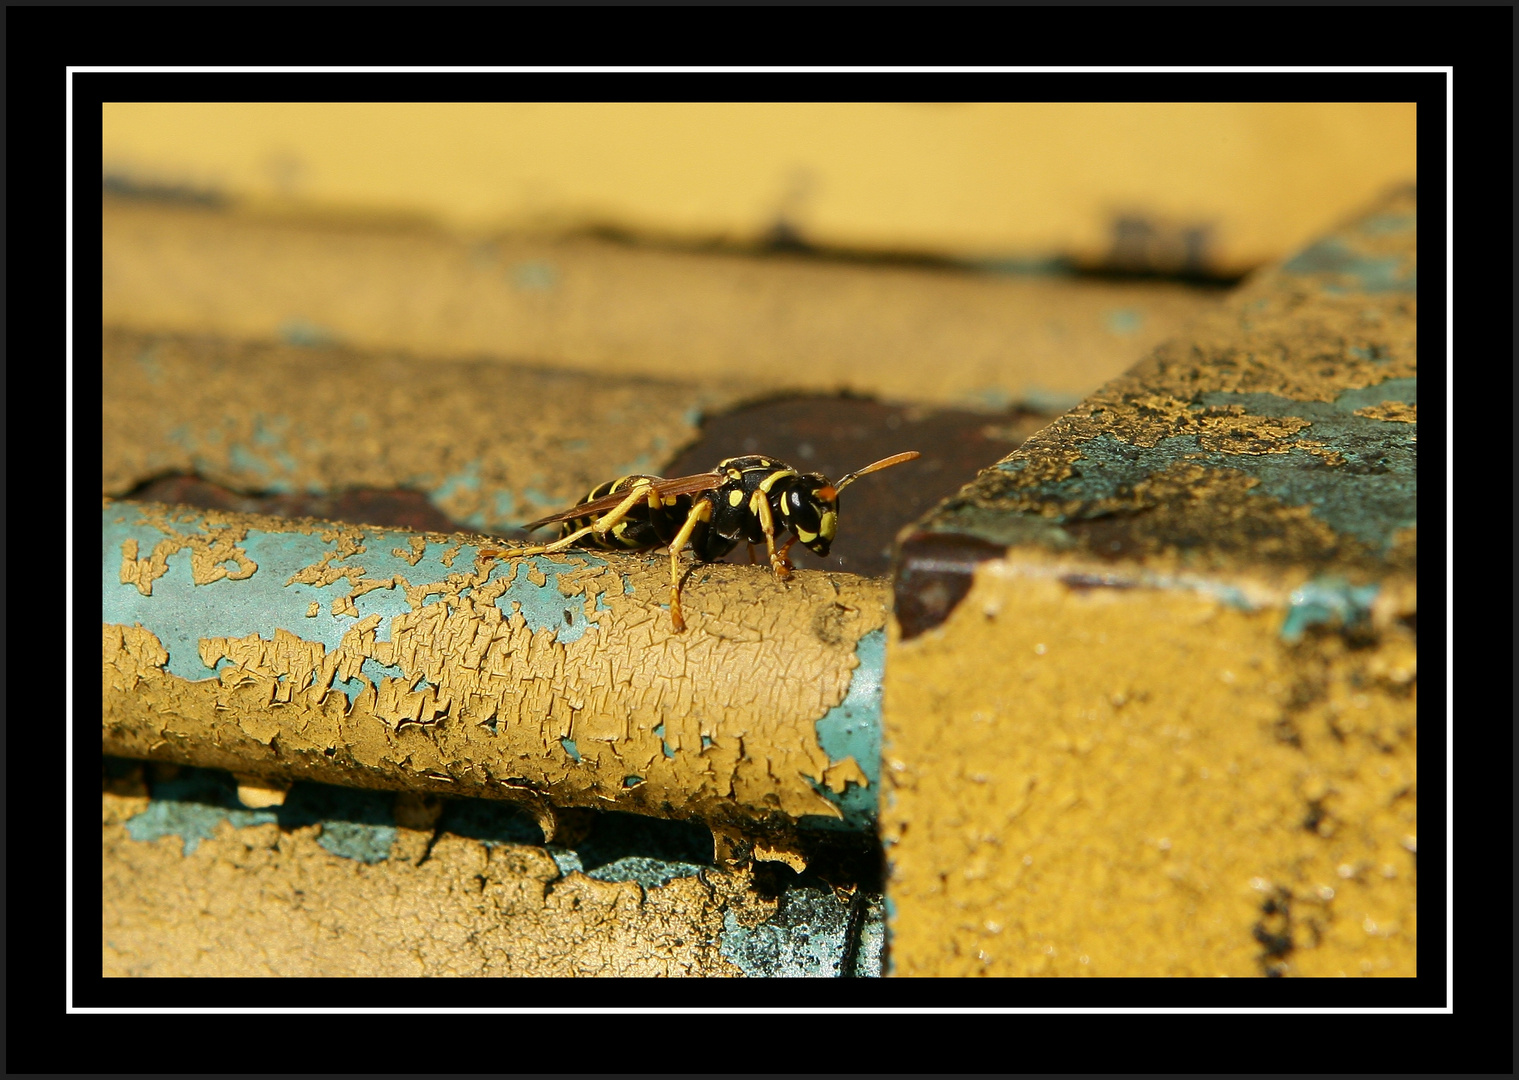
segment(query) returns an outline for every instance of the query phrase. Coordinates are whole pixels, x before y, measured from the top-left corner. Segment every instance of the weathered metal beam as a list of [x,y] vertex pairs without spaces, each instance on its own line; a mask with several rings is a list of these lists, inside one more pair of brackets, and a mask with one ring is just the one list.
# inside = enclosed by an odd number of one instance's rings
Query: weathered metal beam
[[1414,974],[1416,959],[1416,201],[1411,189],[1242,287],[1227,304],[1000,461],[905,535],[896,577],[886,685],[883,838],[889,846],[894,970],[902,974]]
[[754,567],[696,566],[684,585],[688,632],[671,632],[667,558],[576,552],[520,559],[485,557],[481,548],[510,549],[486,537],[437,534],[109,501],[102,510],[103,748],[111,754],[223,768],[277,782],[306,779],[351,785],[525,800],[540,807],[586,806],[705,821],[715,829],[807,825],[865,830],[874,824],[887,585],[850,575],[799,570],[787,584]]

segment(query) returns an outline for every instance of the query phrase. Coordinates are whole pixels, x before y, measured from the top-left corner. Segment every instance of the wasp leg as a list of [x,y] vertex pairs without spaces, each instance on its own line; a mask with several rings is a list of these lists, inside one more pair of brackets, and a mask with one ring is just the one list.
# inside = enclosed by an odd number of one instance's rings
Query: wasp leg
[[546,553],[551,553],[566,549],[574,544],[579,539],[592,532],[595,526],[591,525],[582,528],[549,544],[522,549],[510,550],[502,553],[514,558]]
[[710,520],[711,514],[711,503],[705,499],[697,499],[681,528],[669,545],[671,564],[671,581],[670,608],[674,630],[679,633],[686,628],[680,605],[680,589],[679,554],[688,542],[698,522]]
[[764,492],[756,491],[751,501],[751,507],[758,517],[765,536],[769,559],[774,573],[778,580],[787,580],[790,576],[790,570],[784,558],[784,554],[778,556],[775,547],[774,522],[768,499]]
[[754,545],[748,542],[747,546],[749,559],[749,563],[754,566],[757,562]]
[[631,493],[617,506],[595,521],[592,527],[598,538],[602,537],[627,515],[639,502],[647,499],[651,509],[656,510],[660,508],[661,504],[651,485],[647,483],[636,483]]
[[779,552],[779,556],[781,563],[789,569],[794,569],[794,564],[791,563],[788,557],[789,551],[797,540],[796,536],[792,535],[784,543]]

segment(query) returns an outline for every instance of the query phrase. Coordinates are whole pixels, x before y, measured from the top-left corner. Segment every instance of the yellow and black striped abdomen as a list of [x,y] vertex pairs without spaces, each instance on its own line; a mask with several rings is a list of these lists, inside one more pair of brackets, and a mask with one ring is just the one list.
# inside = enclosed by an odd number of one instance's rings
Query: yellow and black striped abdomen
[[[652,510],[646,501],[637,502],[604,536],[589,534],[579,542],[613,550],[645,550],[666,544],[673,538],[690,506],[690,496],[680,496],[670,505],[662,504],[659,510]],[[662,478],[634,473],[599,485],[591,490],[580,502],[587,503],[611,494],[629,492],[641,482],[654,483]],[[560,536],[564,537],[594,524],[603,515],[592,515],[561,522]]]

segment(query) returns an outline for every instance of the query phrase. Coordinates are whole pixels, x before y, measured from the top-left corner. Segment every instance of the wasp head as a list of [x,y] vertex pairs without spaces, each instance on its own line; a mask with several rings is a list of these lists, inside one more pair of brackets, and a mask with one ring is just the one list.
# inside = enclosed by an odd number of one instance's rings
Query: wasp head
[[781,495],[779,513],[782,522],[794,532],[802,544],[818,555],[826,557],[836,533],[838,508],[838,493],[836,487],[820,472],[799,475]]
[[906,451],[878,461],[844,476],[836,484],[820,473],[797,474],[781,492],[778,516],[784,525],[794,530],[798,539],[817,555],[826,557],[836,534],[839,494],[847,486],[865,475],[918,458],[918,451]]

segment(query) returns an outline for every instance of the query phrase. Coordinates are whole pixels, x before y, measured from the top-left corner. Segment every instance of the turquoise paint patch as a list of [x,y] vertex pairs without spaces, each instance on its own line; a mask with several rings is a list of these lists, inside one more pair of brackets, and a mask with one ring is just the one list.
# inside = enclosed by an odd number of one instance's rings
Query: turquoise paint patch
[[1288,643],[1300,640],[1308,627],[1324,625],[1351,627],[1366,621],[1379,590],[1379,585],[1352,586],[1342,578],[1327,576],[1312,581],[1293,591],[1289,599],[1289,608],[1279,635]]
[[634,775],[624,776],[622,784],[623,788],[631,788],[636,787],[645,782],[642,777]]
[[181,424],[176,426],[167,433],[167,438],[182,448],[193,453],[198,449],[198,443],[188,425]]
[[501,488],[493,494],[492,501],[491,521],[487,524],[499,528],[509,528],[517,520],[516,505],[516,500],[512,492]]
[[828,711],[815,725],[819,741],[831,764],[852,756],[870,783],[863,787],[853,782],[846,783],[844,793],[838,794],[815,782],[814,789],[839,807],[843,814],[842,820],[814,814],[803,816],[802,824],[818,828],[857,831],[872,829],[878,813],[878,794],[880,782],[882,680],[885,660],[885,630],[875,630],[863,636],[857,644],[856,653],[859,663],[852,673],[849,688],[843,701]]
[[[557,845],[545,846],[562,875],[577,871],[602,881],[636,881],[645,889],[661,886],[678,877],[691,877],[712,866],[712,837],[710,831],[700,823],[660,819],[618,812],[597,813],[589,834],[573,848]],[[523,844],[544,847],[541,829],[525,813],[511,804],[475,799],[449,800],[437,825],[441,830],[488,844]]]
[[567,738],[560,739],[561,745],[570,756],[577,763],[581,761],[581,757],[577,744],[574,740]]
[[[111,519],[124,514],[121,506],[103,508],[102,621],[114,625],[140,624],[155,634],[168,652],[167,671],[188,680],[205,679],[212,673],[200,662],[199,640],[214,637],[244,637],[256,632],[268,637],[277,626],[335,650],[348,623],[328,616],[333,599],[349,591],[346,579],[324,588],[282,584],[302,568],[317,561],[331,546],[314,536],[250,532],[241,545],[259,569],[246,581],[223,579],[198,587],[192,579],[188,549],[169,556],[167,573],[152,583],[152,596],[142,596],[134,585],[119,582],[123,543],[130,538],[138,540],[140,558],[148,555],[164,535],[152,525],[130,523],[135,511],[126,510],[127,522],[118,525]],[[201,528],[203,517],[177,523],[185,533]],[[315,599],[325,614],[307,619],[305,609]]]
[[664,741],[665,731],[665,724],[661,723],[652,729],[654,734],[661,739],[662,747],[665,758],[673,759],[676,755],[670,748],[668,742]]
[[402,678],[405,674],[399,666],[382,664],[370,657],[366,657],[361,663],[360,670],[363,675],[368,677],[373,684],[378,686],[382,678]]
[[319,845],[334,854],[370,864],[386,859],[396,835],[392,794],[305,783],[293,784],[282,807],[258,810],[244,809],[236,798],[235,781],[223,771],[184,767],[175,779],[151,783],[152,800],[147,808],[124,823],[130,836],[139,842],[150,841],[166,835],[179,835],[184,841],[183,855],[191,855],[202,840],[212,837],[223,820],[236,828],[273,823],[285,831],[320,824]]
[[[114,625],[141,625],[155,634],[169,654],[166,671],[192,681],[213,676],[200,660],[199,643],[202,638],[241,638],[256,633],[268,641],[277,627],[335,650],[354,619],[330,615],[333,601],[351,592],[345,577],[328,585],[284,584],[297,572],[316,563],[336,546],[315,534],[250,531],[240,545],[259,568],[250,578],[238,582],[224,578],[200,587],[193,583],[188,549],[169,556],[167,573],[152,583],[152,596],[143,596],[134,585],[120,583],[122,545],[128,539],[137,539],[140,557],[146,557],[164,536],[154,525],[134,523],[136,510],[117,504],[102,509],[102,622]],[[556,575],[577,567],[536,556],[519,562],[535,564],[549,579],[541,589],[527,581],[525,564],[497,604],[505,614],[515,601],[530,630],[553,629],[562,643],[577,640],[591,626],[584,618],[584,597],[565,597],[557,588]],[[401,576],[413,584],[441,582],[473,565],[472,546],[460,549],[454,567],[443,566],[441,556],[450,545],[429,542],[416,566],[391,551],[398,549],[409,555],[412,533],[365,532],[363,553],[332,562],[332,567],[361,566],[370,580]],[[381,588],[354,598],[360,616],[381,615],[376,640],[389,640],[390,619],[411,609],[402,588]],[[203,528],[204,516],[196,512],[177,519],[176,526],[186,533]],[[606,566],[603,559],[576,551],[572,559],[594,566]],[[340,687],[352,701],[362,687],[352,680]],[[490,576],[506,572],[511,563],[501,559],[490,566]],[[308,619],[306,609],[315,600],[321,614]]]
[[290,425],[290,417],[279,414],[268,416],[257,414],[254,421],[253,441],[258,445],[270,448],[279,447],[285,444]]
[[330,330],[312,321],[302,317],[293,317],[281,323],[279,329],[279,336],[286,344],[301,347],[325,347],[337,343],[337,335]]
[[[577,568],[554,562],[546,558],[534,556],[514,561],[521,565],[516,577],[496,604],[505,613],[515,604],[532,630],[548,629],[555,630],[561,643],[577,641],[593,625],[585,619],[584,596],[566,596],[559,591],[554,576]],[[530,563],[548,577],[544,587],[536,587],[526,578]],[[568,554],[573,558],[582,559],[594,566],[606,566],[605,561],[578,550]],[[491,573],[499,572],[494,565]]]
[[330,821],[322,823],[322,830],[317,839],[318,844],[333,854],[369,864],[387,860],[398,831],[396,827],[344,821]]
[[1143,323],[1143,314],[1137,310],[1128,308],[1110,310],[1104,317],[1104,324],[1110,332],[1120,335],[1129,335],[1138,331]]
[[1376,406],[1385,401],[1394,401],[1412,405],[1417,405],[1417,377],[1388,379],[1373,386],[1345,390],[1337,396],[1334,405],[1339,412],[1353,414],[1356,409]]
[[708,867],[705,863],[683,862],[633,855],[629,855],[588,870],[581,869],[588,877],[607,882],[635,881],[645,889],[660,887],[678,878],[695,876]]
[[611,812],[599,814],[587,836],[572,849],[550,844],[547,849],[562,874],[578,871],[599,881],[635,881],[644,889],[659,887],[677,878],[695,876],[712,865],[712,838],[709,830],[697,823],[656,819],[631,814]]
[[[1299,435],[1343,456],[1344,464],[1328,465],[1318,456],[1298,447],[1281,454],[1236,454],[1204,449],[1194,434],[1163,439],[1154,447],[1137,447],[1105,432],[1081,444],[1082,460],[1074,476],[1040,488],[1051,499],[1093,502],[1111,499],[1172,465],[1184,463],[1237,470],[1260,481],[1252,493],[1273,497],[1290,506],[1308,506],[1313,514],[1334,529],[1385,550],[1397,530],[1417,524],[1417,452],[1413,424],[1354,416],[1354,410],[1390,400],[1416,404],[1416,378],[1388,380],[1375,386],[1342,392],[1333,403],[1299,401],[1261,393],[1208,392],[1200,395],[1195,408],[1239,405],[1251,416],[1298,417],[1311,422]],[[1018,472],[1026,465],[1023,459],[998,463],[1003,471]],[[1081,520],[1082,512],[1057,520]]]
[[[443,504],[461,490],[473,493],[480,491],[482,481],[479,460],[467,463],[462,470],[446,478],[428,490],[429,499],[438,509],[444,509]],[[485,524],[483,514],[477,512],[469,518],[465,519],[465,523],[480,529]]]
[[150,842],[164,836],[174,835],[183,838],[183,855],[192,855],[201,841],[213,837],[218,826],[225,821],[238,828],[277,822],[276,814],[266,810],[228,809],[216,805],[155,799],[146,809],[124,822],[127,832],[135,842]]
[[577,852],[573,850],[550,846],[547,850],[554,862],[561,876],[576,872],[583,872],[584,868]]
[[358,677],[348,679],[339,679],[335,678],[331,684],[331,688],[342,692],[347,698],[351,706],[363,690],[370,684]]
[[[1303,275],[1329,274],[1352,279],[1357,290],[1367,292],[1416,292],[1416,268],[1410,260],[1400,255],[1383,256],[1362,254],[1355,251],[1340,237],[1328,237],[1302,251],[1283,266],[1284,273]],[[1341,293],[1348,290],[1341,286],[1326,283],[1323,287],[1326,292]]]
[[[850,907],[825,889],[794,886],[781,893],[776,914],[752,929],[741,926],[731,911],[725,912],[719,948],[723,956],[750,977],[819,977],[836,978],[842,976]],[[881,973],[885,933],[883,907],[880,896],[864,897],[861,932],[852,974],[871,978]]]
[[267,477],[272,471],[270,465],[260,457],[256,456],[240,442],[229,447],[228,452],[228,460],[232,467],[240,472],[253,474],[262,479]]

